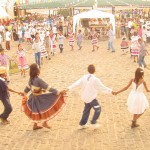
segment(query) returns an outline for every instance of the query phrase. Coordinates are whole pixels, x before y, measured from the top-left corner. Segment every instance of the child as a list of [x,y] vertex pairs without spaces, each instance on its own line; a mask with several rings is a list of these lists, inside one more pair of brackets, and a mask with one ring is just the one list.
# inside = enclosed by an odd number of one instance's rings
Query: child
[[7,55],[5,53],[3,48],[1,48],[0,51],[0,66],[6,67],[7,77],[7,82],[10,82],[9,75],[9,63],[10,57]]
[[75,39],[74,38],[74,34],[71,30],[69,33],[68,31],[69,44],[69,45],[71,48],[71,50],[74,50],[74,45]]
[[77,40],[77,44],[79,48],[80,51],[82,47],[81,44],[83,40],[83,33],[82,35],[81,30],[78,30]]
[[3,39],[1,33],[0,35],[0,50],[2,47],[2,43]]
[[146,33],[147,31],[144,25],[143,27],[142,34],[142,38],[145,44],[146,44]]
[[22,35],[22,31],[20,30],[18,30],[18,33],[19,43],[23,42]]
[[26,53],[25,49],[22,48],[22,44],[18,44],[18,49],[16,53],[16,56],[18,56],[18,67],[21,71],[21,77],[23,75],[25,78],[25,71],[28,67],[27,61],[26,58]]
[[[147,54],[149,54],[146,48],[145,42],[142,39],[138,39],[138,43],[139,43],[140,47],[139,47],[139,58],[138,58],[138,64],[139,64],[139,67],[143,67],[144,66],[144,68],[146,68],[146,63],[145,63],[144,59]],[[144,65],[142,66],[142,65]]]
[[128,111],[132,113],[133,114],[133,118],[131,126],[131,128],[134,128],[139,126],[140,125],[136,124],[137,119],[143,114],[145,110],[149,108],[149,104],[147,99],[143,92],[143,88],[145,88],[147,92],[150,92],[150,91],[147,87],[146,82],[144,80],[144,72],[142,68],[137,68],[135,72],[135,76],[133,80],[132,78],[131,80],[127,86],[115,93],[117,94],[122,92],[128,89],[131,85],[132,83],[132,90],[128,97],[127,103],[128,107]]
[[91,121],[91,126],[95,128],[96,126],[96,128],[100,126],[101,125],[97,124],[97,120],[99,117],[101,113],[101,107],[97,99],[97,95],[99,91],[104,92],[102,93],[112,94],[114,95],[115,93],[109,88],[104,85],[103,84],[94,74],[95,72],[95,66],[92,64],[88,66],[87,71],[88,69],[88,73],[89,74],[85,75],[78,80],[67,88],[66,93],[68,90],[72,90],[74,88],[81,88],[82,92],[81,94],[82,99],[84,102],[84,109],[81,121],[80,120],[80,124],[79,129],[83,129],[88,127],[86,123],[87,123],[90,113],[91,109],[93,108],[95,112],[94,113],[93,117]]
[[139,37],[137,34],[137,32],[134,32],[134,34],[131,38],[131,48],[130,46],[131,50],[131,56],[133,56],[134,60],[134,62],[138,62],[137,61],[139,54],[139,45],[138,41]]
[[38,32],[35,36],[35,40],[32,46],[33,51],[34,50],[35,59],[36,65],[37,63],[40,69],[41,67],[41,50],[42,42],[40,40]]
[[32,43],[31,38],[31,32],[30,34],[29,30],[28,28],[25,32],[25,36],[27,43]]
[[12,107],[10,103],[9,96],[9,91],[16,93],[21,95],[22,93],[15,91],[9,88],[6,83],[5,80],[7,77],[6,71],[6,67],[0,66],[0,99],[4,106],[4,110],[2,114],[0,114],[0,118],[3,125],[6,125],[10,123],[8,119],[7,119],[12,111]]
[[6,39],[5,37],[6,41],[6,49],[9,50],[10,50],[10,46],[11,36],[11,32],[8,31],[8,29],[6,29],[6,34],[5,32]]
[[98,35],[96,31],[95,32],[95,28],[92,28],[91,35],[91,42],[93,46],[93,48],[92,52],[96,51],[95,50],[95,46],[96,47],[98,51],[99,48],[98,43]]
[[54,57],[54,53],[56,53],[57,45],[56,47],[57,43],[57,40],[56,36],[51,29],[50,33],[49,38],[50,36],[50,45],[51,49],[51,53]]
[[150,27],[147,27],[146,36],[147,38],[146,39],[147,43],[150,43]]
[[62,53],[64,48],[63,49],[64,45],[64,41],[65,37],[63,35],[61,30],[58,35],[58,41],[59,45],[60,53]]
[[123,52],[123,54],[127,53],[126,49],[130,48],[129,47],[128,42],[124,31],[122,34],[122,37],[121,48]]

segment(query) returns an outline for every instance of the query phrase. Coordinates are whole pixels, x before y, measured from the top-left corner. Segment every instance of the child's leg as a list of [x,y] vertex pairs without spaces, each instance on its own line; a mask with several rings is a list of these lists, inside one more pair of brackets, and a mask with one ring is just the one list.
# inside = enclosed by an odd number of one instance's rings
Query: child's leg
[[25,78],[25,69],[23,69],[23,75]]
[[63,49],[63,44],[61,44],[59,45],[60,53],[62,53]]
[[23,74],[23,69],[19,70],[21,71],[21,77]]
[[134,128],[139,126],[140,125],[136,124],[137,119],[143,114],[134,114],[133,116],[132,125],[131,123],[131,128]]
[[137,114],[135,118],[136,120],[142,115],[144,114]]
[[93,45],[93,50],[91,51],[95,51],[95,45]]

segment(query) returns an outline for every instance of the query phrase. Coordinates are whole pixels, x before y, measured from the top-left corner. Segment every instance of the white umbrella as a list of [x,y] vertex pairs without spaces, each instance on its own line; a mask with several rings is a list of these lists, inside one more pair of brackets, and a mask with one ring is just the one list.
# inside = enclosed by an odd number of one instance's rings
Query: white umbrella
[[8,14],[0,5],[0,19],[11,18],[10,14],[9,16]]

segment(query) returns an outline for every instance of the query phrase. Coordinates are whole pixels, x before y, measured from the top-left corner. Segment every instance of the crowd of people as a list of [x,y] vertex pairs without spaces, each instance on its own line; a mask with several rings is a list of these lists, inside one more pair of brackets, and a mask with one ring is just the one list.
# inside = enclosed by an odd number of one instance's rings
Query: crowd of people
[[[86,124],[92,107],[95,111],[91,124],[95,125],[100,114],[101,110],[100,106],[96,98],[99,90],[116,95],[126,90],[132,83],[133,89],[128,99],[128,110],[134,114],[131,127],[133,128],[138,126],[136,123],[137,120],[149,106],[148,101],[143,92],[143,87],[145,87],[148,93],[150,92],[143,78],[144,70],[140,68],[137,69],[135,73],[135,78],[131,80],[129,84],[124,88],[116,92],[104,86],[99,79],[94,76],[95,70],[95,65],[88,65],[88,74],[67,88],[67,89],[60,92],[52,88],[44,81],[39,77],[41,68],[43,63],[43,58],[50,60],[52,56],[56,55],[57,52],[63,53],[65,41],[68,40],[71,52],[75,49],[75,43],[77,44],[78,50],[82,50],[84,40],[91,40],[91,52],[94,52],[100,48],[99,41],[100,33],[94,28],[79,29],[75,34],[72,28],[73,24],[71,19],[66,19],[62,16],[56,16],[47,22],[39,22],[36,20],[28,22],[14,22],[9,26],[5,26],[1,21],[0,28],[0,86],[0,98],[2,101],[5,108],[4,112],[0,116],[1,119],[4,124],[10,123],[7,119],[12,110],[11,104],[9,102],[9,98],[8,91],[17,93],[23,96],[23,106],[25,114],[34,121],[33,131],[34,130],[43,128],[38,125],[38,121],[42,120],[42,127],[50,128],[48,122],[49,118],[54,117],[64,105],[66,92],[78,86],[84,91],[82,94],[82,98],[85,103],[85,106],[82,118],[80,122],[80,128],[87,128]],[[138,63],[139,67],[147,68],[147,66],[144,60],[145,56],[148,54],[147,46],[150,41],[150,21],[145,18],[135,19],[129,18],[122,20],[118,18],[116,21],[116,34],[112,29],[111,21],[106,21],[106,28],[108,44],[107,50],[116,51],[114,44],[114,40],[121,39],[120,48],[123,52],[123,55],[128,54],[134,59],[133,61]],[[23,48],[23,43],[29,44],[33,50],[35,58],[35,63],[31,64],[29,73],[30,75],[29,83],[23,92],[19,92],[9,89],[4,79],[7,77],[7,83],[10,83],[9,74],[9,65],[8,60],[17,61],[22,76],[25,77],[26,70],[29,66],[26,56],[27,51]],[[14,57],[9,57],[4,51],[11,52],[11,42],[14,41],[18,42],[18,48]],[[139,98],[136,92],[137,88],[141,93],[141,97]],[[131,99],[138,100],[138,102],[131,103]],[[32,91],[29,97],[26,96],[29,91]],[[52,109],[59,106],[59,110]],[[2,46],[5,40],[6,47]],[[92,90],[92,96],[89,94]],[[57,100],[58,106],[55,106]],[[51,92],[46,94],[45,91]],[[4,90],[5,94],[1,94]]]

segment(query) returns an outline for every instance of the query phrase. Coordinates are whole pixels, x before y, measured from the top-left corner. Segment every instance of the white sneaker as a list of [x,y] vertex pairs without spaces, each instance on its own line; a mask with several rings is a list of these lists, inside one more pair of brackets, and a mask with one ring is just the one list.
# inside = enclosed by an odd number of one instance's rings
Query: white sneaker
[[95,129],[100,127],[100,125],[98,124],[92,124],[89,126]]
[[80,130],[85,129],[89,127],[90,126],[86,124],[84,125],[79,125],[78,129]]

